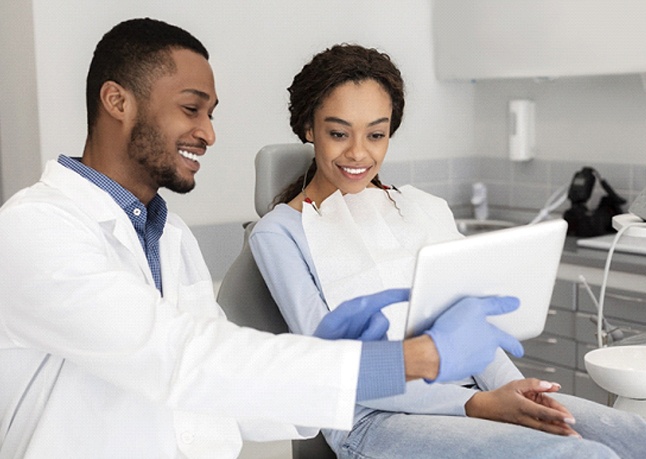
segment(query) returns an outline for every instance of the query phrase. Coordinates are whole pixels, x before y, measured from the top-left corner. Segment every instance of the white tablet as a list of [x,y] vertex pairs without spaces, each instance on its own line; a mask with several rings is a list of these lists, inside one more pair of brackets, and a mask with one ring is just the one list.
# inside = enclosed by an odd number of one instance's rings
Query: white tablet
[[414,336],[429,328],[436,317],[448,307],[465,296],[488,296],[492,295],[515,296],[520,299],[520,306],[516,311],[498,316],[490,316],[489,321],[522,341],[540,335],[544,328],[567,230],[567,224],[562,218],[532,225],[519,226],[470,236],[463,239],[429,245],[422,248],[418,255],[411,294],[406,329],[406,336]]

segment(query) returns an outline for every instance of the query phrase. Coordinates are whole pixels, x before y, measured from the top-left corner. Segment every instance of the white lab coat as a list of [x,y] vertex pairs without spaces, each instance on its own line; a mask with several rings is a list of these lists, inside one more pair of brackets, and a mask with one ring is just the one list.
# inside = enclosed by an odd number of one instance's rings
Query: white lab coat
[[164,298],[156,289],[143,251],[129,219],[107,193],[53,160],[47,164],[40,182],[11,198],[0,211],[0,458],[29,457],[40,458],[195,457],[236,458],[243,439],[268,440],[314,434],[312,429],[296,429],[292,425],[346,429],[351,428],[361,344],[349,341],[329,342],[288,334],[277,336],[239,327],[227,321],[214,299],[211,279],[194,237],[178,216],[170,214],[160,244]]

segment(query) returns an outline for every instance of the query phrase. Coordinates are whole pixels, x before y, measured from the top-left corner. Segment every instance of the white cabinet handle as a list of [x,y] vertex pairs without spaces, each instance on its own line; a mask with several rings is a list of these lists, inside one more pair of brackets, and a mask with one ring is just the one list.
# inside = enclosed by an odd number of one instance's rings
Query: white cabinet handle
[[540,343],[549,344],[551,345],[558,344],[558,341],[559,342],[557,338],[549,337],[551,338],[536,338],[533,340],[532,341]]
[[548,366],[542,366],[530,364],[526,362],[523,362],[515,361],[515,363],[517,367],[540,372],[553,374],[556,373],[556,368]]
[[633,302],[640,303],[646,303],[646,299],[640,297],[636,297],[628,295],[614,293],[610,292],[606,292],[606,297],[608,297],[620,300]]

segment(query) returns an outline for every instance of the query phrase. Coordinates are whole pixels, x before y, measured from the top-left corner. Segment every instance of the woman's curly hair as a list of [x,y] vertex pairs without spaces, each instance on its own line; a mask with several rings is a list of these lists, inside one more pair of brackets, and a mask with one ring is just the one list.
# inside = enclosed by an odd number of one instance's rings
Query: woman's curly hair
[[[303,143],[307,142],[306,133],[313,126],[315,113],[329,94],[337,87],[348,82],[359,83],[366,80],[373,80],[379,83],[390,96],[392,107],[389,136],[392,136],[401,124],[404,108],[404,83],[400,72],[388,55],[375,49],[352,44],[338,44],[314,56],[294,78],[288,90],[290,95],[289,107],[291,128]],[[316,164],[314,160],[307,172],[287,187],[274,199],[273,204],[286,203],[295,198],[316,173]],[[377,175],[372,181],[376,186],[381,187],[380,179]]]
[[295,76],[291,85],[288,89],[290,96],[289,108],[290,114],[290,124],[293,131],[303,143],[307,142],[305,135],[306,131],[312,126],[315,112],[333,89],[349,81],[357,83],[367,80],[374,80],[379,83],[390,96],[392,104],[392,112],[390,132],[391,137],[401,124],[404,107],[404,84],[399,70],[388,55],[371,48],[350,44],[338,44],[314,56],[312,60]]

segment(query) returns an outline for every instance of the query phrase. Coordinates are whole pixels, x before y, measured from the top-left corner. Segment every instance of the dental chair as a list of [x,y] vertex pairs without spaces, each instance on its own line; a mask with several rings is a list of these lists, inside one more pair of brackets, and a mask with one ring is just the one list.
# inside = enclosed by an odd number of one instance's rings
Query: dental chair
[[[288,328],[263,279],[252,256],[248,241],[248,237],[255,222],[248,222],[243,225],[245,233],[242,250],[225,275],[218,292],[217,301],[231,321],[239,325],[258,329],[276,334],[288,332]],[[276,195],[305,172],[310,165],[314,155],[312,145],[294,144],[277,144],[263,147],[257,154],[255,160],[256,181],[255,186],[255,207],[257,214],[261,217],[271,210],[271,203]],[[335,459],[336,456],[327,444],[320,432],[314,439],[292,441],[292,459]]]

